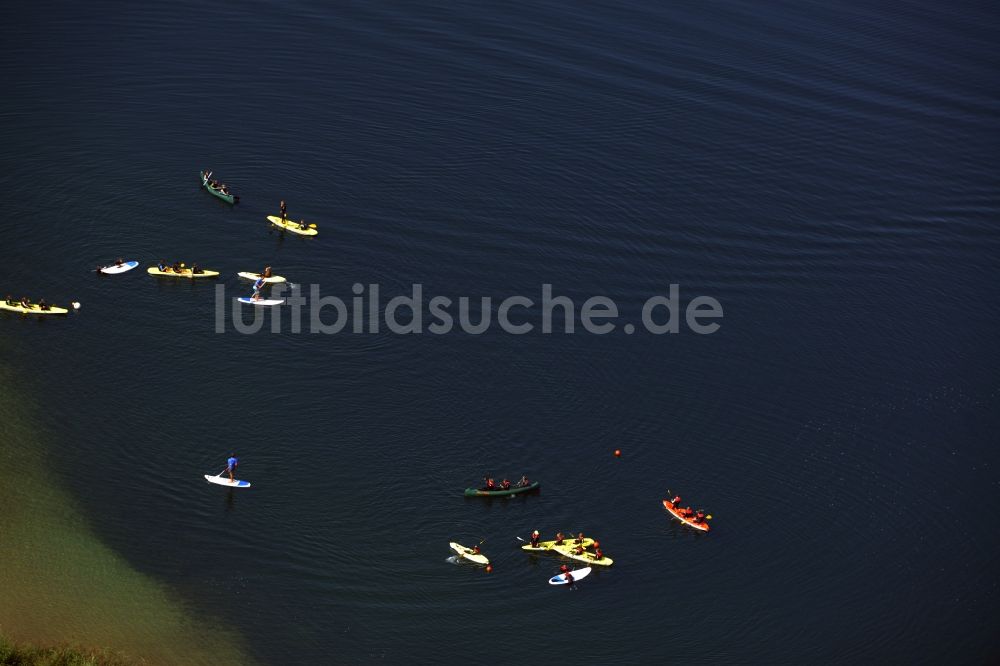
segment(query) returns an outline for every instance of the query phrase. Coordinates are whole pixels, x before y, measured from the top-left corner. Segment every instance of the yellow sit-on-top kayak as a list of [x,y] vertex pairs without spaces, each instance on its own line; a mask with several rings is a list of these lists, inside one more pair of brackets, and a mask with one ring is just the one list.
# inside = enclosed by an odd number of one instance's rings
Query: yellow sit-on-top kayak
[[4,301],[0,301],[0,309],[27,314],[46,315],[64,315],[68,313],[68,309],[55,306],[50,306],[46,309],[42,309],[38,304],[31,304],[26,308],[18,303],[10,305]]
[[[552,550],[557,547],[555,539],[550,541],[540,541],[537,547],[531,546],[530,543],[521,546],[522,550],[535,552]],[[572,536],[568,536],[564,540],[562,545],[571,547],[575,547],[577,543],[576,539]],[[595,541],[591,538],[584,538],[582,544],[584,548],[590,547]]]
[[484,555],[480,553],[476,553],[472,548],[469,548],[455,542],[450,542],[449,544],[450,548],[460,556],[477,564],[484,565],[489,565],[489,559]]
[[579,561],[585,562],[593,566],[612,566],[613,560],[602,553],[602,557],[598,559],[596,553],[585,551],[579,554],[570,546],[564,545],[562,546],[556,546],[551,549],[563,556]]
[[217,277],[221,274],[216,271],[206,270],[202,270],[198,273],[192,273],[191,268],[185,268],[177,272],[170,268],[164,271],[155,266],[147,268],[147,273],[151,275],[158,276],[190,279],[197,278],[213,278]]
[[289,219],[283,219],[277,216],[267,216],[268,221],[281,228],[294,233],[307,236],[314,236],[319,233],[314,224],[308,225],[304,228],[299,223]]

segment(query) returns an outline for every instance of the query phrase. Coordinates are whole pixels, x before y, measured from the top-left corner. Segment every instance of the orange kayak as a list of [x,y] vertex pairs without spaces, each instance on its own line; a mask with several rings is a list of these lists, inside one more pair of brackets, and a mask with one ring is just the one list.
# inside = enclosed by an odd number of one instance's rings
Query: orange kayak
[[679,508],[674,505],[671,501],[665,499],[663,502],[664,507],[676,518],[682,522],[696,529],[707,532],[711,529],[710,528],[707,522],[695,522],[693,519],[683,516]]

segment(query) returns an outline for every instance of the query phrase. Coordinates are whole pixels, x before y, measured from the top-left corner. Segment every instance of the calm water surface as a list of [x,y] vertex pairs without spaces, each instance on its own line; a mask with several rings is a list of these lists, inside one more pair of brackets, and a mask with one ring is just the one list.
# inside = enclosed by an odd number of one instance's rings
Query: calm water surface
[[[23,443],[53,463],[52,475],[104,545],[172,595],[192,619],[226,626],[262,664],[390,662],[548,651],[554,635],[595,662],[982,662],[997,658],[998,389],[998,259],[996,10],[980,3],[596,3],[171,3],[155,5],[41,3],[2,10],[0,204],[4,207],[1,291],[84,303],[68,320],[27,320],[0,312],[3,361],[46,422],[44,436]],[[352,283],[379,284],[385,300],[421,282],[427,295],[540,297],[543,282],[578,301],[605,294],[635,323],[644,300],[679,283],[683,301],[709,294],[726,309],[715,335],[586,334],[378,335],[215,334],[213,285],[156,281],[141,270],[100,280],[92,267],[116,257],[194,261],[219,271],[231,295],[248,288],[234,274],[269,264],[295,282],[349,298]],[[516,539],[535,529],[594,533],[617,563],[569,591],[544,584],[560,561],[523,554]],[[541,479],[539,495],[481,502],[460,495],[486,471]],[[712,534],[702,536],[671,522],[659,503],[669,488],[714,514]],[[263,222],[283,198],[292,216],[319,224],[317,238],[283,237]],[[235,448],[253,488],[239,493],[204,484]],[[494,573],[448,562],[448,541],[481,541]],[[231,208],[198,189],[197,172],[207,166],[243,197]],[[160,635],[158,615],[136,614],[131,632],[142,640]],[[20,613],[0,592],[4,618]]]

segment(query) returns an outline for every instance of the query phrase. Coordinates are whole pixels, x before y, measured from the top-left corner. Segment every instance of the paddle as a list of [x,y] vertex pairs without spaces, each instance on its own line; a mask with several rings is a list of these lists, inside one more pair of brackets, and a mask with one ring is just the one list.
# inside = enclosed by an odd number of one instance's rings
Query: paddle
[[[473,550],[475,549],[462,546],[464,549],[464,555],[473,555],[478,554]],[[480,542],[476,545],[478,546],[482,545],[486,539],[482,538]],[[483,555],[480,551],[479,555]]]

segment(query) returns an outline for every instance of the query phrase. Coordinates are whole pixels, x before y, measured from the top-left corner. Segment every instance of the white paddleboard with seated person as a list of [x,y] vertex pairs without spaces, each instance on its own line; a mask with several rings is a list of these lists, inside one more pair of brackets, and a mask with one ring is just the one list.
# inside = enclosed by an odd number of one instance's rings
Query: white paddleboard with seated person
[[228,475],[222,476],[204,475],[205,479],[211,483],[229,487],[246,488],[251,486],[251,482],[236,479],[232,481],[229,480]]
[[[579,581],[589,575],[592,570],[590,567],[586,567],[576,570],[571,571],[568,573],[572,576],[573,582]],[[559,574],[549,579],[549,584],[554,585],[564,585],[570,582],[567,578],[565,574]]]
[[128,261],[118,265],[114,264],[100,268],[100,272],[107,274],[116,274],[126,272],[135,268],[139,265],[139,261]]
[[[255,281],[263,276],[262,274],[246,272],[239,272],[238,277],[248,280]],[[268,284],[282,283],[286,282],[286,278],[282,276],[272,275],[271,277],[263,278],[264,282]]]

